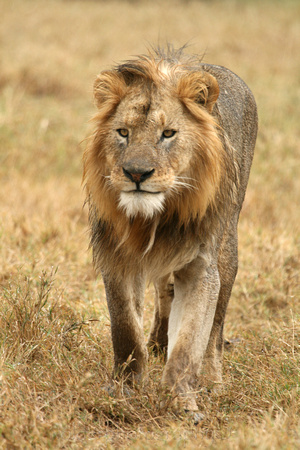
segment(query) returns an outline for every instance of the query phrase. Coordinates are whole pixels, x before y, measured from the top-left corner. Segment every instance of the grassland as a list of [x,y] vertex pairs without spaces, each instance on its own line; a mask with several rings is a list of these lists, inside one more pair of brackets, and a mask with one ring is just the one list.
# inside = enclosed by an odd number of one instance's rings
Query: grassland
[[[300,447],[300,371],[299,234],[300,176],[299,171],[300,143],[300,58],[300,3],[295,1],[159,1],[116,1],[0,0],[0,345],[0,448],[132,448],[291,449]],[[102,281],[95,278],[88,248],[87,220],[81,184],[81,157],[89,119],[93,113],[92,84],[97,73],[115,62],[143,52],[148,44],[167,41],[180,45],[191,42],[191,52],[204,54],[205,61],[226,66],[239,74],[253,90],[258,102],[260,126],[255,158],[247,195],[240,222],[240,268],[227,317],[226,337],[236,342],[226,351],[224,369],[225,393],[216,398],[204,390],[199,397],[199,406],[206,418],[195,428],[186,417],[178,417],[168,408],[161,409],[159,383],[163,362],[150,354],[146,383],[126,396],[121,383],[113,398],[102,388],[109,382],[113,359],[108,315]],[[152,287],[146,292],[145,333],[149,330],[152,311]]]

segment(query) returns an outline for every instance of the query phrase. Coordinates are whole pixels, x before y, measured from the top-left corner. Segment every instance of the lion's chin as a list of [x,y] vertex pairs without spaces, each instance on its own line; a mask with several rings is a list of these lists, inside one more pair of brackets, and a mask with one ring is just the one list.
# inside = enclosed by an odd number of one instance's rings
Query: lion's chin
[[139,214],[147,218],[152,218],[155,214],[163,211],[164,207],[164,201],[165,195],[161,192],[157,193],[141,192],[121,192],[119,200],[119,206],[126,214],[130,218],[134,217]]

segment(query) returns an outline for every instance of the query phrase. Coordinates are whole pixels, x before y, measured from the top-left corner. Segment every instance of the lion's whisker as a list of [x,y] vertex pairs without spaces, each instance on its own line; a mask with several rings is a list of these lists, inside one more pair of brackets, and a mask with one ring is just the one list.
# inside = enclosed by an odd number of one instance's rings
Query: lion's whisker
[[179,187],[183,187],[188,189],[189,190],[196,190],[196,186],[194,186],[188,183],[179,181],[177,180],[176,179],[172,187],[172,189],[173,187],[175,191],[176,190],[175,188]]

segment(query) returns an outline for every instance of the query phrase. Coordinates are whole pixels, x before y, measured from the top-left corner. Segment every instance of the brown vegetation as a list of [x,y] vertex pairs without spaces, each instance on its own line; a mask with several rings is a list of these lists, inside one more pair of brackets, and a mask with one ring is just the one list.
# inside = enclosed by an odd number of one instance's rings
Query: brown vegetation
[[[300,444],[299,341],[300,337],[299,306],[299,206],[300,201],[299,152],[299,65],[298,50],[300,43],[299,4],[292,0],[285,2],[192,1],[187,2],[53,1],[15,0],[1,3],[0,40],[0,173],[1,179],[0,204],[0,448],[142,448],[297,448]],[[84,196],[80,185],[82,171],[80,142],[86,135],[86,122],[94,112],[91,104],[93,79],[102,69],[133,54],[143,53],[147,42],[156,43],[159,36],[180,45],[192,39],[191,52],[205,52],[204,61],[225,65],[240,75],[252,89],[257,100],[260,120],[260,128],[254,163],[239,228],[240,268],[228,312],[225,333],[230,342],[225,357],[224,377],[226,388],[223,395],[216,397],[203,390],[197,401],[206,418],[195,428],[185,417],[179,418],[166,406],[161,410],[159,384],[163,362],[151,355],[147,382],[138,390],[126,391],[120,383],[112,396],[103,388],[109,381],[113,361],[108,316],[102,282],[95,280],[88,244],[86,211],[82,209]],[[149,331],[153,307],[153,294],[151,286],[147,293],[145,328]]]

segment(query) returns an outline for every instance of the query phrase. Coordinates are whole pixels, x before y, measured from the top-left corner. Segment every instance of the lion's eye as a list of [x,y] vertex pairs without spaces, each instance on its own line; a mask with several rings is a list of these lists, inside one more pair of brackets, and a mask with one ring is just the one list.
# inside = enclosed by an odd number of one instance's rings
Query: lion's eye
[[166,138],[170,138],[174,136],[176,132],[175,130],[170,130],[166,129],[168,130],[164,130],[162,134],[163,137]]
[[128,131],[127,129],[118,129],[117,131],[121,137],[128,137],[129,132]]

